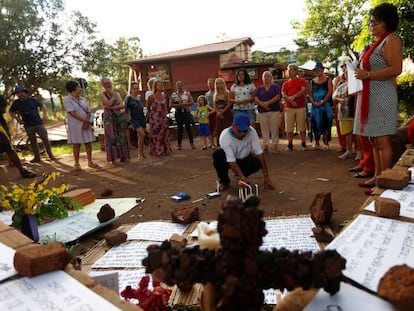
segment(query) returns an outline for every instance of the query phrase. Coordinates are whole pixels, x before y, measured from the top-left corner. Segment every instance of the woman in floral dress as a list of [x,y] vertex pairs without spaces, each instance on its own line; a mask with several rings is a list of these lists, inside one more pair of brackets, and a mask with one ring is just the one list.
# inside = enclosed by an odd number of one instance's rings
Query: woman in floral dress
[[167,114],[168,112],[166,95],[164,93],[163,89],[163,85],[161,81],[157,80],[153,86],[153,94],[149,96],[148,101],[148,113],[150,113],[150,155],[161,156],[170,155],[172,152],[169,135],[169,130]]
[[122,162],[129,162],[130,156],[127,138],[126,129],[123,129],[121,126],[114,123],[114,111],[124,111],[125,106],[120,94],[114,91],[112,85],[112,81],[108,78],[103,78],[101,81],[104,91],[100,93],[100,97],[103,104],[104,110],[103,118],[104,122],[105,147],[106,151],[107,161],[115,165],[117,158]]

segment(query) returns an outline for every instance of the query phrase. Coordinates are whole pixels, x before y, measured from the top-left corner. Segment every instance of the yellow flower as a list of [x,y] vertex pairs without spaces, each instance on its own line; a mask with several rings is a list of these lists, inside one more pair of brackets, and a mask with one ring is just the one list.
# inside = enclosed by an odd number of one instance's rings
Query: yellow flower
[[12,205],[11,205],[9,200],[3,200],[5,201],[1,201],[1,203],[2,207],[6,210],[11,210],[13,209]]
[[[63,203],[59,195],[65,192],[68,188],[67,184],[62,184],[58,187],[47,188],[47,184],[52,180],[57,179],[55,178],[61,174],[54,172],[48,174],[44,174],[42,180],[33,182],[26,186],[15,184],[11,185],[10,188],[0,184],[0,206],[8,210],[14,210],[16,215],[29,214],[36,215],[38,220],[41,221],[46,218],[51,219],[62,218],[68,216],[68,208],[73,209],[78,209],[82,207],[71,201]],[[22,217],[13,217],[13,226],[18,227],[21,225],[19,221]]]

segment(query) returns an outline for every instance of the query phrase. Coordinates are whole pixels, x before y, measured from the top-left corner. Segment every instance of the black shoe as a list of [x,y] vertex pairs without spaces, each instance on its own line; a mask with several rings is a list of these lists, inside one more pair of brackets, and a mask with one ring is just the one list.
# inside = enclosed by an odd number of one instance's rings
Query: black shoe
[[352,167],[348,169],[348,172],[353,172],[358,173],[363,171],[363,168],[357,167]]
[[36,177],[36,174],[26,169],[23,169],[21,172],[21,176],[24,178],[32,178]]

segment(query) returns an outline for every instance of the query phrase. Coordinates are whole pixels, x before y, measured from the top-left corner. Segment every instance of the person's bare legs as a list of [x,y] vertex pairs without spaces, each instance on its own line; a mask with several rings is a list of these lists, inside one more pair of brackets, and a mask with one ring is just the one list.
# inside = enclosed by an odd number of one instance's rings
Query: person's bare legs
[[84,143],[87,157],[88,164],[93,164],[92,157],[92,148],[91,143]]
[[144,152],[143,148],[144,146],[145,132],[144,128],[140,127],[136,129],[136,130],[138,137],[138,158],[143,158],[144,156]]
[[81,144],[73,144],[73,153],[75,164],[75,166],[79,166],[80,150]]

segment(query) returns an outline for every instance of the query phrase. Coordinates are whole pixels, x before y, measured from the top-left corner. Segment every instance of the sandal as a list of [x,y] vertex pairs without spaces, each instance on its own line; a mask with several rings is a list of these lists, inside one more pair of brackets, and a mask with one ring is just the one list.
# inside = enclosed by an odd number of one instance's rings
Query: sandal
[[21,176],[24,178],[32,178],[36,177],[36,174],[24,168],[23,168],[21,172]]
[[353,172],[358,173],[363,171],[363,168],[362,168],[358,166],[354,167],[348,168],[348,172]]
[[88,163],[88,166],[91,168],[99,168],[101,167],[97,164],[93,162],[89,162],[91,163]]
[[365,188],[372,188],[376,186],[376,185],[377,184],[373,183],[360,182],[359,181],[358,186]]
[[365,174],[357,173],[352,177],[357,178],[369,178],[374,176],[374,173],[367,173]]

